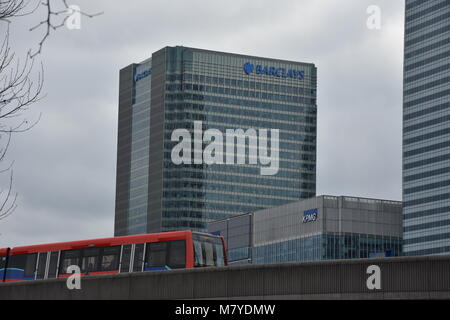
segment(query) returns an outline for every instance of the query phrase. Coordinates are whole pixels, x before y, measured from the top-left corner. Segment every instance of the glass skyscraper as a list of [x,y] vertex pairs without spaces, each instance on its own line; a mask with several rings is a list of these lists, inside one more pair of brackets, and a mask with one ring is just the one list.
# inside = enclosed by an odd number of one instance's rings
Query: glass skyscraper
[[404,254],[411,255],[450,254],[450,71],[450,0],[406,0],[404,70],[403,136],[403,182]]
[[[207,222],[315,196],[316,184],[316,129],[317,109],[316,98],[317,70],[313,64],[218,52],[177,46],[164,48],[152,54],[151,58],[140,63],[130,65],[120,70],[115,236],[123,235],[189,229],[199,231],[206,231]],[[183,129],[195,140],[195,124],[205,132],[211,129],[225,134],[229,129],[240,129],[244,132],[267,130],[271,133],[266,140],[269,154],[274,152],[273,130],[278,130],[279,138],[278,169],[275,174],[262,175],[261,139],[255,150],[249,147],[251,136],[244,137],[246,163],[225,164],[188,163],[177,164],[173,160],[173,151],[179,142],[173,139],[174,130]],[[259,156],[260,163],[251,163],[250,158]],[[205,151],[209,143],[200,141],[200,145]],[[233,145],[233,150],[239,150],[238,139]],[[227,148],[223,158],[230,156]],[[192,152],[192,160],[197,156]],[[223,144],[228,147],[228,140]]]

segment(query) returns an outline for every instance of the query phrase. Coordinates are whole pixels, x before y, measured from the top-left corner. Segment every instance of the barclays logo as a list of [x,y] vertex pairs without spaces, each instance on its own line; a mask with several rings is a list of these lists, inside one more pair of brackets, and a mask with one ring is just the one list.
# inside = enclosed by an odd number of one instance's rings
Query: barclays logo
[[253,73],[254,69],[254,65],[250,63],[245,63],[244,66],[244,70],[247,75]]
[[258,75],[264,74],[277,77],[304,80],[305,73],[304,70],[300,70],[280,68],[265,66],[260,65],[256,65],[256,68],[252,63],[248,62],[244,64],[244,72],[248,75],[252,74],[253,72]]

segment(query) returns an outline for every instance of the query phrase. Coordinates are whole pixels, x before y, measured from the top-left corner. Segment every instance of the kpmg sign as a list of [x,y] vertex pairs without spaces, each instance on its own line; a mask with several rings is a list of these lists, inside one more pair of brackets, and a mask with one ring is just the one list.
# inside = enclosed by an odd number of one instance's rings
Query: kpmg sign
[[149,70],[146,70],[140,73],[135,75],[134,77],[134,81],[135,83],[144,78],[150,75],[151,73],[151,69],[147,69]]
[[257,75],[261,75],[263,74],[283,78],[288,78],[295,79],[304,80],[305,73],[304,70],[300,70],[280,68],[265,66],[259,65],[255,65],[249,62],[244,64],[244,72],[248,75],[254,73]]
[[304,213],[302,222],[304,223],[313,222],[317,220],[318,216],[318,209],[312,209],[310,210],[305,210]]

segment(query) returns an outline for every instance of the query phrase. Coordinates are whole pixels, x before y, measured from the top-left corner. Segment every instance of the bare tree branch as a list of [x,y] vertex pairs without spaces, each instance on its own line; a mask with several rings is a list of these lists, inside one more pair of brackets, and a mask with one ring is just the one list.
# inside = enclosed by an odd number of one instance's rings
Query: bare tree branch
[[[13,171],[11,170],[9,187],[6,195],[2,201],[1,199],[0,206],[0,220],[1,220],[9,216],[16,209],[17,205],[16,201],[17,199],[18,194],[16,192],[13,197],[12,195],[13,175]],[[0,193],[0,199],[3,192],[2,190]]]
[[[42,26],[46,26],[45,27],[46,32],[41,40],[38,45],[38,50],[33,53],[29,53],[32,58],[37,55],[41,53],[42,49],[44,43],[50,35],[51,30],[55,30],[65,25],[66,21],[70,17],[67,15],[58,23],[53,21],[61,14],[68,14],[70,7],[67,3],[67,0],[61,0],[64,8],[63,10],[52,10],[53,4],[58,1],[46,0],[41,3],[41,5],[47,7],[46,18],[30,29],[31,32],[37,29]],[[78,13],[84,16],[91,18],[103,14],[103,12],[93,14],[89,14],[82,11],[78,11]]]
[[[4,38],[0,45],[0,167],[6,156],[13,134],[29,131],[39,122],[41,115],[36,120],[30,121],[24,116],[24,112],[28,111],[29,107],[43,98],[42,92],[44,77],[44,72],[42,64],[36,73],[35,66],[35,57],[41,53],[44,44],[51,32],[65,25],[70,13],[74,13],[75,7],[68,5],[66,0],[0,0],[0,26],[7,24],[0,34]],[[36,13],[39,8],[46,8],[44,16],[40,22],[30,28],[30,32],[43,28],[45,32],[38,44],[38,48],[34,52],[30,49],[22,62],[11,49],[9,43],[10,37],[9,28],[14,19]],[[14,161],[4,169],[0,169],[0,175],[10,171],[9,188],[0,192],[0,221],[12,213],[16,207],[17,193],[12,192],[13,180],[13,172],[12,168]],[[77,9],[76,13],[91,18],[104,13],[88,14]],[[64,13],[64,17],[60,18]]]

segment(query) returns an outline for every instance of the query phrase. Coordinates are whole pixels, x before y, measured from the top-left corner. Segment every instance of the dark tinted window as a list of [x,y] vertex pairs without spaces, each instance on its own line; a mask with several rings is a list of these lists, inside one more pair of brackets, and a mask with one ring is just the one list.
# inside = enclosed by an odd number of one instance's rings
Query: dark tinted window
[[36,270],[37,253],[33,253],[35,254],[30,254],[26,255],[26,260],[24,276],[27,277],[34,277],[34,274]]
[[154,243],[149,243],[147,244],[147,248],[146,267],[165,267],[166,265],[167,246],[167,242],[156,242]]
[[176,241],[159,242],[151,243],[147,243],[146,265],[145,263],[146,268],[154,268],[158,267],[163,268],[168,267],[172,269],[181,268],[185,268],[186,264],[185,240],[178,240]]
[[134,272],[138,272],[142,271],[143,261],[144,248],[144,244],[136,244],[135,247],[134,259],[133,266],[133,270]]
[[219,266],[225,266],[224,253],[224,249],[222,241],[220,237],[216,237],[208,235],[198,234],[193,233],[194,251],[194,267]]
[[51,252],[50,259],[48,275],[48,278],[55,278],[56,276],[57,271],[57,267],[59,252]]
[[6,260],[6,256],[1,256],[0,259],[0,269],[1,269],[5,268]]
[[112,247],[107,247],[103,248],[102,256],[101,260],[100,269],[102,271],[111,271],[116,270],[118,269],[120,252],[120,246],[116,246]]
[[16,269],[23,270],[24,272],[24,277],[32,278],[33,277],[34,279],[34,274],[36,266],[37,257],[37,253],[32,253],[34,254],[22,255],[18,255],[10,256],[8,265],[8,269]]
[[177,241],[173,241],[169,242],[168,259],[167,265],[171,268],[173,269],[178,268],[185,268],[186,264],[185,241],[183,240],[179,240]]
[[122,251],[122,259],[121,263],[120,272],[129,272],[130,263],[131,253],[131,249],[132,245],[124,245]]
[[67,250],[61,252],[61,258],[59,274],[67,274],[67,268],[72,265],[75,265],[80,266],[80,250]]
[[37,272],[36,278],[39,279],[44,279],[45,275],[46,264],[47,260],[47,252],[40,252],[39,255],[38,261]]
[[87,249],[83,249],[82,251],[82,255],[81,272],[84,273],[94,272],[98,271],[98,264],[100,252],[100,248],[89,248]]

